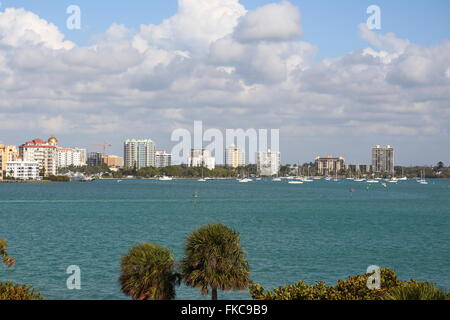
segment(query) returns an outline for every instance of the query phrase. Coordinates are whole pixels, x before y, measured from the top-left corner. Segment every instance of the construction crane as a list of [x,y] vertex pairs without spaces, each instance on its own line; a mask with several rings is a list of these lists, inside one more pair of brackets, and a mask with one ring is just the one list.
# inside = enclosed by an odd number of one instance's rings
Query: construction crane
[[103,148],[103,155],[106,155],[107,148],[112,146],[111,144],[104,142],[106,143],[94,144],[88,144],[94,146],[99,146]]

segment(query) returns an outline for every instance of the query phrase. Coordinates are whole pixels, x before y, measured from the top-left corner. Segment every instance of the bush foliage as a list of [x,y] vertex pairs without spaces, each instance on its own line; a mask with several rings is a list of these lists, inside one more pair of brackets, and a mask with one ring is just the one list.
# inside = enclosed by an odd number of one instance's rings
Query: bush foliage
[[[399,280],[396,274],[393,270],[386,268],[381,268],[381,289],[370,290],[367,286],[367,281],[370,274],[351,276],[346,280],[338,280],[337,285],[329,286],[322,282],[317,282],[313,285],[309,285],[302,281],[296,284],[277,288],[272,291],[267,291],[260,285],[254,284],[250,287],[249,292],[254,299],[263,300],[375,300],[394,299],[403,300],[406,296],[399,293],[420,286],[425,286],[423,282],[418,282],[414,280],[404,281]],[[438,296],[445,299],[445,294]]]
[[24,285],[21,286],[8,281],[5,283],[0,282],[0,300],[43,300],[43,297],[41,297],[41,293],[39,292],[36,293],[32,286]]

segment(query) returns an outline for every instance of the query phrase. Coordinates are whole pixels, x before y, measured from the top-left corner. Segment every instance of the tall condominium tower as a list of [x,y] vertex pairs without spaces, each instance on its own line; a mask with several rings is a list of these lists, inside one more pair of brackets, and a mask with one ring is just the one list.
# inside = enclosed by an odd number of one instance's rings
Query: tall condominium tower
[[256,152],[256,159],[257,169],[258,173],[262,176],[273,176],[278,174],[280,170],[281,161],[280,152],[274,152],[270,150],[262,152]]
[[238,148],[234,145],[231,145],[226,149],[225,154],[225,165],[229,167],[235,168],[243,166],[245,166],[245,152]]
[[389,145],[385,147],[378,145],[372,149],[372,161],[373,171],[376,173],[384,173],[393,174],[395,173],[394,168],[394,148]]
[[124,160],[125,168],[134,168],[138,169],[148,167],[156,167],[155,154],[155,145],[153,141],[149,139],[141,140],[132,139],[130,140],[126,140],[124,144]]
[[40,139],[36,139],[27,142],[19,147],[20,156],[24,162],[38,162],[40,170],[44,170],[46,176],[53,175],[57,175],[57,166],[58,162],[57,151],[57,145],[58,141],[56,137],[52,137],[45,141]]

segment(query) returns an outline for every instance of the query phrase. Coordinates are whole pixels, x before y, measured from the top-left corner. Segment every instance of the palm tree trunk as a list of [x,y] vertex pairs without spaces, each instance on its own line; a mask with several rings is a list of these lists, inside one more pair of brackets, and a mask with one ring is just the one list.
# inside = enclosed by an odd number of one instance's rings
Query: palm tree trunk
[[218,297],[217,288],[212,288],[212,300],[218,300]]

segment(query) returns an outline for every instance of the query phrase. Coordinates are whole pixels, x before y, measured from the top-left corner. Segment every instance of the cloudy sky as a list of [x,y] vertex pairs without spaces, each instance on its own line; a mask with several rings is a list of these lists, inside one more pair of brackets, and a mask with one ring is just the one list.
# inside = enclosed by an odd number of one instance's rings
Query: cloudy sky
[[[191,128],[194,120],[203,120],[205,128],[253,128],[280,129],[282,159],[284,163],[312,161],[315,156],[331,154],[343,156],[351,163],[369,163],[370,147],[376,144],[392,144],[396,149],[397,164],[433,164],[441,160],[450,165],[450,2],[445,0],[417,1],[314,0],[273,2],[258,0],[168,0],[114,2],[80,0],[75,3],[81,8],[81,30],[67,29],[69,1],[9,1],[1,1],[0,14],[0,141],[10,144],[20,144],[32,138],[57,135],[61,145],[85,147],[97,151],[90,143],[112,143],[112,153],[121,154],[123,140],[130,138],[152,138],[161,147],[170,150],[174,145],[169,138],[175,128]],[[366,9],[372,3],[381,7],[381,30],[368,30]]]

